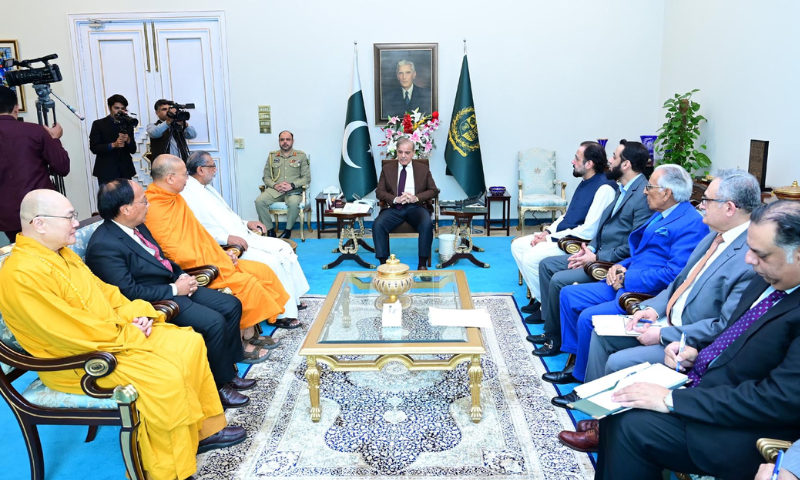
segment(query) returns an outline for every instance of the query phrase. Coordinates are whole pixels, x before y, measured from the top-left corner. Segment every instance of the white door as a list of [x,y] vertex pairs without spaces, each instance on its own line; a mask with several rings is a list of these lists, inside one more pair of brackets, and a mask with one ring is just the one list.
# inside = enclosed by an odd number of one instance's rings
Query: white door
[[233,140],[230,128],[229,100],[222,14],[204,14],[195,18],[185,12],[178,14],[99,14],[70,16],[74,46],[73,57],[78,88],[79,103],[87,114],[82,126],[85,138],[86,172],[90,187],[91,210],[96,210],[97,181],[91,174],[95,156],[88,149],[88,135],[93,121],[107,115],[106,98],[118,92],[129,101],[128,111],[137,114],[140,123],[134,134],[139,149],[133,156],[137,174],[135,179],[145,187],[151,182],[149,161],[143,157],[149,142],[145,128],[147,124],[157,121],[153,106],[156,100],[163,98],[196,105],[189,122],[197,131],[197,138],[188,141],[190,150],[207,150],[219,165],[215,186],[235,211],[238,206],[232,148]]

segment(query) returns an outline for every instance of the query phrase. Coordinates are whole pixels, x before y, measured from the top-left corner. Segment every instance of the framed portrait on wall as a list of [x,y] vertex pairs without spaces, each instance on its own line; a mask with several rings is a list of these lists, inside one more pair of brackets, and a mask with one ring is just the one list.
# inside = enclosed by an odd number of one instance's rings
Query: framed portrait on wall
[[402,115],[406,112],[418,109],[422,113],[429,114],[438,109],[438,43],[399,44],[379,43],[374,45],[375,117],[377,125],[385,125],[389,117]]
[[[16,60],[20,60],[19,53],[18,42],[15,40],[0,40],[0,84],[4,86],[8,86],[5,74],[6,70],[3,66],[3,61],[10,58]],[[16,87],[9,87],[16,92],[19,100],[19,112],[27,112],[23,86],[18,86]],[[11,67],[15,70],[19,67]]]

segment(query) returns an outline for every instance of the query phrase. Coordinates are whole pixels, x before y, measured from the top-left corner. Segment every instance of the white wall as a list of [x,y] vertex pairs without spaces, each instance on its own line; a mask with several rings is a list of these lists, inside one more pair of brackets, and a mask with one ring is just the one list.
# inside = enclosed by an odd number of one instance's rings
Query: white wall
[[[776,187],[790,185],[793,180],[800,179],[800,168],[797,161],[797,138],[800,125],[797,114],[800,103],[798,80],[800,76],[800,32],[795,24],[800,12],[800,3],[790,0],[773,0],[766,2],[735,0],[672,0],[665,3],[664,42],[661,71],[660,102],[677,93],[684,93],[696,88],[701,89],[694,97],[701,105],[700,113],[710,120],[701,129],[714,169],[737,167],[747,169],[750,139],[770,140],[766,185]],[[663,112],[657,114],[657,124],[663,123]]]
[[[53,85],[53,91],[70,103],[76,103],[67,16],[71,13],[103,13],[123,11],[196,11],[225,9],[234,136],[246,138],[246,149],[238,151],[241,211],[246,218],[255,218],[254,200],[268,151],[277,149],[277,133],[285,128],[295,132],[296,147],[313,155],[312,193],[338,181],[339,156],[350,78],[353,41],[358,40],[362,84],[369,118],[374,115],[372,43],[387,42],[439,42],[439,108],[445,126],[449,123],[462,57],[462,38],[467,37],[472,82],[487,185],[503,185],[516,195],[516,151],[536,146],[557,150],[560,178],[570,182],[570,192],[577,184],[569,164],[580,140],[609,137],[609,152],[621,137],[630,139],[653,132],[657,126],[664,2],[635,0],[550,2],[432,1],[414,9],[419,18],[398,21],[398,3],[365,1],[241,2],[223,4],[209,0],[163,2],[152,0],[116,4],[98,0],[65,1],[45,0],[34,3],[12,2],[3,8],[7,17],[19,20],[3,25],[3,38],[17,38],[25,59],[56,52],[65,81]],[[59,105],[58,114],[66,132],[63,141],[73,160],[72,174],[65,179],[68,195],[79,210],[88,213],[88,198],[78,121]],[[444,176],[444,147],[447,133],[444,126],[435,134],[439,147],[432,156],[433,173],[445,199],[465,196],[454,180]],[[258,134],[257,108],[260,104],[273,106],[273,135]],[[373,146],[381,140],[379,128],[372,128]],[[32,89],[25,88],[29,104],[36,99]],[[35,113],[24,117],[35,122]]]

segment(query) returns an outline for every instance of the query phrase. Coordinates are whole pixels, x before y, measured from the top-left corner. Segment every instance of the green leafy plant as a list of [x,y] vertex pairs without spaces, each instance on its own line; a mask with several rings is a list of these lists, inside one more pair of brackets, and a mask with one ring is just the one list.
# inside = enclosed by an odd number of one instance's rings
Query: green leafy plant
[[[658,137],[655,148],[662,157],[660,164],[676,164],[685,168],[690,174],[696,170],[711,166],[711,159],[704,153],[695,148],[695,144],[699,136],[699,123],[708,119],[697,113],[701,106],[696,102],[692,101],[692,95],[700,90],[696,89],[682,95],[676,94],[665,102],[663,106],[667,111],[665,124],[658,130]],[[708,147],[704,143],[698,147],[704,150]]]

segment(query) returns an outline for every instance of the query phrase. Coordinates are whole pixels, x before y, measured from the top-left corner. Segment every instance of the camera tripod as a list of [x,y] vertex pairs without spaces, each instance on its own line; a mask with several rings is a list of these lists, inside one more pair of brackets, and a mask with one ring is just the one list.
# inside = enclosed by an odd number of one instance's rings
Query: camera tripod
[[[48,114],[52,109],[53,124],[57,123],[56,116],[55,103],[50,97],[51,93],[62,103],[77,117],[82,121],[86,119],[81,114],[55,94],[52,92],[49,84],[32,84],[33,87],[37,94],[38,98],[35,102],[36,106],[38,123],[44,126],[48,125]],[[64,181],[64,177],[57,175],[51,174],[50,177],[57,191],[63,195],[66,195]]]

